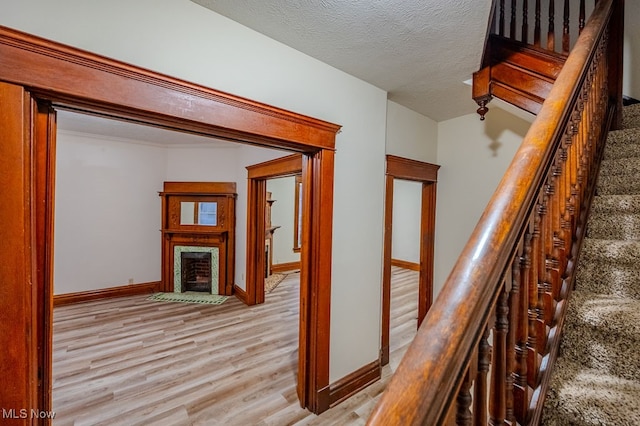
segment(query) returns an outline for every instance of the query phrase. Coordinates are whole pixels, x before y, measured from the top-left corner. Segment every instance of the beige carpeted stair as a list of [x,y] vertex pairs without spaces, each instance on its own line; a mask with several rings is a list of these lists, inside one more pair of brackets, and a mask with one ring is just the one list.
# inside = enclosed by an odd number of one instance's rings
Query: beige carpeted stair
[[640,104],[624,108],[624,130],[609,133],[597,186],[597,194],[594,200],[577,273],[576,287],[571,297],[558,360],[554,368],[550,390],[546,398],[542,423],[549,426],[570,425],[640,425]]

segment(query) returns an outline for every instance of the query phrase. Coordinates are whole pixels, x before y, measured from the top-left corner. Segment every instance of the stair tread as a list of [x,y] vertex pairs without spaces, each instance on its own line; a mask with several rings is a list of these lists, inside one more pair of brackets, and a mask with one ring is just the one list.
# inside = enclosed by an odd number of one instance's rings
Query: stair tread
[[638,271],[638,267],[635,263],[623,264],[615,264],[605,261],[586,261],[581,257],[580,266],[577,271],[576,282],[576,289],[583,291],[596,292],[602,294],[608,294],[631,299],[640,300],[640,274]]
[[640,157],[634,157],[630,158],[622,158],[604,159],[601,164],[600,172],[600,176],[609,176],[628,175],[632,178],[636,178],[640,173]]
[[640,258],[640,240],[599,239],[590,237],[584,239],[583,248],[581,256],[581,262],[585,262],[604,261],[617,264],[636,264]]
[[616,333],[620,332],[640,336],[640,300],[608,294],[596,293],[592,291],[583,291],[576,289],[572,294],[569,310],[580,319],[582,324],[588,324],[594,328],[598,328],[602,327]]
[[564,337],[561,347],[561,354],[566,357],[585,366],[626,379],[640,381],[640,355],[636,349],[640,344],[640,300],[632,299],[609,294],[600,294],[587,291],[576,290],[572,293],[569,309],[563,333]]
[[[629,128],[624,128],[620,130],[614,130],[609,132],[607,136],[607,145],[611,146],[621,144],[631,143],[632,144],[637,144],[640,139],[640,127],[633,127]],[[640,114],[633,117],[640,120]]]
[[604,159],[606,160],[622,158],[631,158],[640,156],[640,143],[636,142],[623,143],[617,144],[614,143],[606,145],[604,151]]
[[624,379],[597,369],[586,367],[565,357],[559,357],[553,371],[550,389],[546,397],[542,423],[547,426],[560,425],[636,425],[640,424],[640,385],[638,381]]
[[623,120],[622,124],[625,129],[640,127],[640,104],[632,104],[634,105],[625,106],[623,109]]
[[634,194],[613,194],[611,195],[599,195],[594,198],[591,210],[592,214],[604,212],[617,214],[628,213],[640,213],[640,195]]
[[621,174],[619,175],[601,175],[598,177],[597,190],[597,195],[632,195],[640,193],[640,180],[635,180],[633,175],[625,175]]
[[640,240],[640,212],[634,213],[608,211],[593,211],[593,209],[588,221],[586,237],[600,239],[631,240]]

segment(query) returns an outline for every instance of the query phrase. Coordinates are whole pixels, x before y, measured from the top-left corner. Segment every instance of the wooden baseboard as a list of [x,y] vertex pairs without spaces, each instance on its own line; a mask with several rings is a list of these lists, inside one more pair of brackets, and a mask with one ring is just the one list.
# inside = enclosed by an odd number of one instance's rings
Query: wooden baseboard
[[420,271],[420,265],[421,264],[397,259],[392,259],[391,261],[391,265],[394,266],[402,268],[416,271]]
[[366,387],[381,378],[381,369],[380,362],[377,360],[369,364],[346,376],[330,386],[329,401],[331,407],[333,407]]
[[151,282],[114,287],[73,293],[54,295],[53,298],[53,306],[59,306],[101,299],[130,296],[136,295],[147,294],[158,292],[161,287],[161,281],[157,281],[155,282]]
[[248,296],[245,290],[241,288],[234,284],[233,289],[234,287],[234,295],[242,302],[247,305],[249,304],[248,301]]
[[273,264],[271,269],[273,274],[274,273],[279,273],[298,270],[300,269],[300,261],[297,261],[293,262],[283,263],[277,264]]

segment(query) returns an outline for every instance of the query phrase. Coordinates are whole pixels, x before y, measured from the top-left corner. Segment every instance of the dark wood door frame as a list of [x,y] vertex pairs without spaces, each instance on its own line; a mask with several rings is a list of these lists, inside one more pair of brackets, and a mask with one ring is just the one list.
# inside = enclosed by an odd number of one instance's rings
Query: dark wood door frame
[[[264,275],[266,258],[264,248],[265,224],[266,188],[268,179],[297,175],[303,173],[303,155],[295,154],[246,167],[248,173],[247,240],[246,273],[246,303],[250,305],[264,303],[265,297],[265,280]],[[297,389],[298,397],[302,401],[311,397],[301,385],[305,381],[299,379],[305,377],[310,379],[312,375],[307,366],[309,362],[309,352],[298,343],[298,378]],[[309,333],[308,329],[310,325],[309,310],[303,300],[308,295],[309,287],[303,286],[301,279],[300,294],[300,307],[299,330],[300,339]],[[301,277],[309,277],[305,270],[310,264],[310,258],[305,262],[301,257]],[[329,407],[329,395],[324,391],[320,403],[325,409]],[[303,205],[303,227],[305,217],[309,216],[311,205]],[[324,302],[330,308],[330,300],[328,299]],[[320,295],[324,298],[328,296]]]
[[0,343],[0,373],[11,379],[0,390],[0,404],[4,407],[51,410],[51,355],[38,356],[39,351],[51,347],[51,321],[53,238],[53,167],[55,156],[55,113],[49,105],[233,141],[278,148],[304,153],[302,172],[309,214],[303,228],[303,267],[307,272],[301,275],[301,327],[300,346],[301,372],[298,376],[302,406],[319,413],[328,407],[329,312],[328,297],[315,297],[321,290],[330,289],[333,185],[335,136],[340,126],[180,80],[4,27],[0,27],[0,131],[0,183],[3,188],[3,202],[0,206],[1,236],[0,256]]
[[[263,303],[265,296],[264,284],[265,256],[264,245],[265,225],[266,185],[268,179],[298,175],[302,173],[302,154],[294,154],[261,163],[247,166],[248,176],[247,227],[246,285],[246,298],[244,302],[250,305]],[[303,210],[303,216],[309,212]]]
[[384,252],[382,294],[382,331],[380,356],[382,365],[388,364],[389,360],[391,284],[392,232],[394,179],[410,180],[422,183],[421,206],[419,290],[418,301],[418,328],[432,303],[433,295],[433,275],[434,257],[436,196],[438,165],[408,159],[391,155],[386,155],[386,178],[384,236]]

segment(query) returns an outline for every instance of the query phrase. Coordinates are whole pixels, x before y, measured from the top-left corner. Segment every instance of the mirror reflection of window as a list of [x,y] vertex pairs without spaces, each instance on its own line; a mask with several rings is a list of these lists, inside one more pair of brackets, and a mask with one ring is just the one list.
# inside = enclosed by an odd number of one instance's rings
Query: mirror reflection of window
[[198,217],[198,224],[200,225],[217,226],[217,202],[199,202]]
[[180,225],[192,225],[217,226],[217,202],[200,202],[182,201],[180,208],[181,215],[180,218]]

